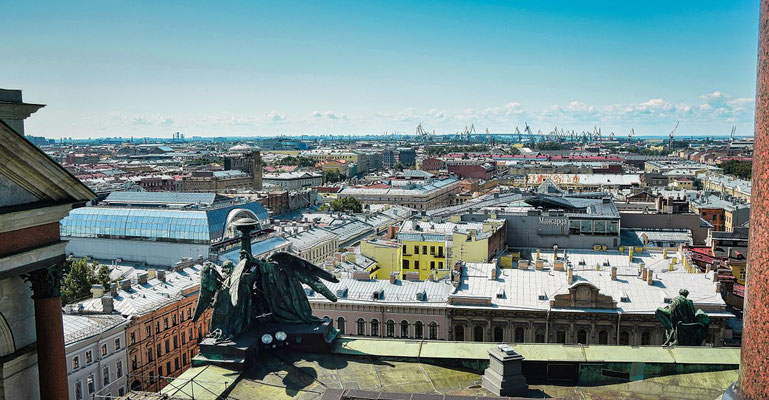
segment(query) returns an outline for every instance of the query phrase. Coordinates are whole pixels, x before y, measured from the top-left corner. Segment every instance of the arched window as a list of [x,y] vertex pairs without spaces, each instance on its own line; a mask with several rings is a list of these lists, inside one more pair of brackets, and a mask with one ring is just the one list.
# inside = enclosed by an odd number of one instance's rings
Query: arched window
[[462,325],[456,325],[454,329],[454,340],[457,341],[463,341],[465,340],[464,335],[464,326]]
[[620,341],[619,339],[620,345],[629,345],[630,343],[630,336],[628,331],[622,331],[620,334]]
[[408,321],[404,320],[400,323],[401,329],[401,337],[404,338],[408,338],[409,325]]
[[535,342],[538,343],[545,343],[545,334],[543,330],[540,329],[536,331],[535,336]]
[[556,343],[566,344],[566,332],[563,330],[558,330],[556,333]]
[[421,321],[417,321],[414,325],[414,337],[418,339],[422,339],[423,337],[423,324]]
[[517,343],[524,343],[524,329],[521,327],[519,327],[515,329],[514,334],[514,342]]
[[494,338],[494,342],[500,343],[503,342],[503,328],[500,326],[498,326],[494,328],[493,332]]
[[339,317],[337,320],[337,328],[340,334],[345,334],[345,320],[343,317]]
[[641,335],[641,345],[650,345],[651,343],[651,335],[649,331],[643,331]]
[[386,323],[386,336],[389,337],[394,337],[395,335],[395,325],[393,320],[388,320]]
[[600,330],[602,331],[599,331],[599,339],[598,337],[599,344],[605,345],[608,344],[609,336],[608,331],[604,330]]
[[429,324],[429,339],[432,340],[437,340],[438,338],[438,324],[434,321]]
[[584,344],[582,345],[588,344],[587,341],[587,331],[583,329],[579,329],[577,333],[577,340],[578,344]]
[[379,336],[379,321],[376,319],[372,319],[370,323],[370,335],[373,336]]
[[363,318],[359,318],[357,321],[357,334],[362,336],[365,335],[365,321]]
[[484,340],[484,331],[483,326],[479,325],[478,325],[474,327],[473,334],[473,340],[477,342],[483,342]]

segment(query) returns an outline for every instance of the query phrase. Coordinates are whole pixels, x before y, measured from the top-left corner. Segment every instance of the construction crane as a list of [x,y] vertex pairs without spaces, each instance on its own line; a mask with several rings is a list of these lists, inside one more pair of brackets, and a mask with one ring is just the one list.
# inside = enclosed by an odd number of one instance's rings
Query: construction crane
[[476,133],[474,125],[472,123],[470,127],[466,126],[465,127],[461,134],[460,139],[464,141],[468,141],[469,142],[471,138],[471,135]]
[[730,142],[733,142],[734,140],[735,135],[736,131],[736,125],[733,125],[731,130],[730,137]]
[[528,125],[526,121],[525,124],[524,132],[529,135],[530,139],[532,139],[532,142],[536,141],[535,140],[531,129],[529,125]]
[[416,135],[420,137],[422,141],[422,142],[426,142],[430,140],[431,138],[429,132],[425,131],[421,123],[416,127]]
[[634,134],[634,130],[632,127],[631,130],[629,134],[628,135],[628,141],[632,141],[632,139],[635,133]]
[[677,121],[675,127],[671,131],[669,134],[669,142],[668,147],[669,151],[672,151],[672,147],[673,141],[674,136],[678,128],[680,121]]
[[615,137],[615,133],[612,131],[609,136],[609,140],[614,141]]

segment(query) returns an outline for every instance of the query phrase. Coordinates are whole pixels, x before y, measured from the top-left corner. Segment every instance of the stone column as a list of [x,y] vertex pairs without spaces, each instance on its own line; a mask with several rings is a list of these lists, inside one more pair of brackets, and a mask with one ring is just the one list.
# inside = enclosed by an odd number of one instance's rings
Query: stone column
[[62,306],[60,294],[62,271],[62,265],[56,265],[48,268],[37,270],[23,276],[31,285],[33,292],[35,315],[38,367],[41,399],[68,400],[68,386],[62,315]]
[[769,156],[769,89],[769,0],[761,0],[760,7],[757,91],[756,99],[754,155],[753,160],[753,182],[751,200],[750,235],[743,328],[742,347],[739,378],[737,390],[741,398],[752,399],[765,399],[769,397],[769,337],[766,333],[769,329]]

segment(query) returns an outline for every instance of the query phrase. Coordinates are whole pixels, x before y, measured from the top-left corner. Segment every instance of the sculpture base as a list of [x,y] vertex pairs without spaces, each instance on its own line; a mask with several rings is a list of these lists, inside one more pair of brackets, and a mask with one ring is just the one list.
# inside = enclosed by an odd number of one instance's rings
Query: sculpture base
[[[200,352],[193,360],[193,365],[201,365],[210,364],[223,366],[229,368],[242,369],[246,368],[264,352],[279,350],[285,351],[290,350],[312,353],[329,353],[333,343],[339,333],[328,320],[315,323],[266,323],[258,326],[232,340],[217,343],[215,338],[205,338],[200,345]],[[285,341],[280,341],[275,338],[275,334],[280,331],[286,334]],[[270,334],[272,341],[268,344],[263,343],[261,338],[264,334]]]

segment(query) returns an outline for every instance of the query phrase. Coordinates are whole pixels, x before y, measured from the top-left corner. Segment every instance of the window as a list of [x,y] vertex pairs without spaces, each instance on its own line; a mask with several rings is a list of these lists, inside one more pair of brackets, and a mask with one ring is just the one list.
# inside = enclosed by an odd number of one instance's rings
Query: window
[[405,320],[404,320],[400,323],[401,335],[399,335],[403,338],[408,338],[409,323]]
[[166,364],[166,373],[169,375],[171,375],[171,371],[172,371],[171,367],[171,363],[169,360]]
[[176,324],[177,318],[176,320],[176,316],[174,313],[172,316],[172,326],[175,326]]
[[156,346],[156,349],[157,357],[160,358],[162,354],[162,348],[160,343],[159,342]]
[[174,349],[178,348],[178,341],[177,336],[173,336],[173,347]]
[[162,379],[163,373],[162,374],[163,368],[162,370],[162,365],[159,365],[158,368],[158,378],[161,379]]
[[88,394],[90,394],[94,393],[95,389],[95,378],[93,374],[90,374],[87,378],[87,386]]
[[438,326],[436,322],[431,322],[429,326],[429,339],[433,340],[437,340],[438,333],[437,328],[438,330]]
[[101,356],[103,357],[107,355],[107,347],[106,343],[101,345]]
[[620,345],[629,345],[630,341],[630,336],[628,331],[622,331],[620,334],[620,341],[619,339]]
[[150,370],[149,373],[149,380],[150,384],[154,383],[155,381],[155,379],[154,372]]
[[365,335],[365,323],[364,319],[360,318],[357,321],[357,334],[360,335]]
[[131,344],[135,344],[135,332],[131,332],[130,336],[131,342]]
[[424,245],[422,247],[422,254],[427,254],[427,247],[428,246]]
[[116,363],[116,376],[117,378],[121,378],[123,376],[122,361],[123,360],[118,360]]
[[414,263],[414,267],[415,269],[419,269],[419,264],[420,264],[418,260],[415,260]]
[[414,337],[418,339],[422,339],[423,337],[423,324],[421,321],[417,321],[414,325]]
[[413,246],[414,250],[414,254],[419,254],[419,246],[417,245],[415,245]]
[[187,312],[187,319],[191,319],[192,318],[191,309],[192,308],[188,307]]
[[167,330],[169,326],[168,323],[168,318],[166,318],[168,317],[164,318],[163,325],[165,331],[166,328]]
[[404,245],[402,247],[402,252],[405,256],[407,253],[407,247],[408,246]]
[[187,355],[186,353],[182,353],[182,365],[186,365],[187,363]]
[[72,369],[75,370],[79,368],[80,366],[79,360],[79,356],[74,356],[72,359]]
[[151,327],[150,325],[146,325],[146,336],[149,337],[150,337],[152,333],[151,331]]
[[651,336],[650,332],[646,331],[641,334],[641,345],[650,345],[651,343]]
[[566,344],[566,335],[565,331],[561,330],[558,330],[556,333],[556,343]]
[[156,321],[155,332],[158,333],[160,332],[160,322],[158,321]]
[[433,270],[435,269],[435,261],[430,261],[430,269]]
[[409,260],[405,259],[403,261],[403,269],[408,269],[410,268],[409,264]]
[[604,345],[608,344],[608,331],[604,330],[600,330],[599,333],[598,338],[599,344],[603,344]]
[[103,385],[105,386],[109,385],[110,381],[109,368],[107,365],[106,367],[104,367],[102,371],[103,377]]
[[166,353],[170,352],[170,342],[167,338],[164,343],[165,345],[165,351]]
[[337,320],[337,328],[340,334],[345,334],[345,320],[343,317],[339,317]]
[[438,257],[443,257],[443,248],[442,246],[438,246]]
[[394,321],[390,320],[388,320],[386,324],[386,336],[389,337],[394,337],[395,335],[395,326]]
[[125,388],[121,386],[121,387],[118,388],[118,395],[121,396],[121,397],[125,395]]
[[535,342],[538,343],[545,343],[545,335],[543,330],[537,330],[535,334]]
[[454,329],[454,340],[457,341],[463,341],[465,340],[464,335],[464,326],[462,325],[456,325]]
[[147,355],[148,361],[153,361],[153,354],[152,349],[148,347],[147,350]]
[[499,343],[503,342],[503,328],[499,326],[498,326],[494,328],[493,332],[494,338],[494,342]]
[[430,246],[430,254],[433,255],[435,254],[435,246]]
[[184,322],[185,319],[184,314],[184,310],[181,310],[179,316],[180,314],[180,322]]
[[484,330],[482,326],[478,325],[474,327],[473,332],[473,340],[476,342],[483,342],[484,340]]
[[443,269],[443,263],[444,262],[440,261],[438,263],[438,269]]
[[584,345],[588,344],[587,341],[587,334],[586,330],[582,329],[579,329],[577,333],[577,343],[580,344]]
[[370,335],[373,336],[379,336],[378,328],[379,328],[378,324],[379,324],[378,320],[374,319],[370,322],[371,330]]
[[115,340],[114,338],[115,347],[115,351],[120,350],[121,346],[121,343],[120,338],[116,338]]
[[137,356],[134,354],[132,357],[131,361],[131,365],[132,371],[136,369],[137,369],[138,364],[137,363]]
[[179,361],[178,357],[174,359],[174,366],[175,370],[178,369],[179,369]]
[[74,389],[75,399],[78,400],[82,400],[83,398],[82,385],[81,381],[77,380],[74,385]]

